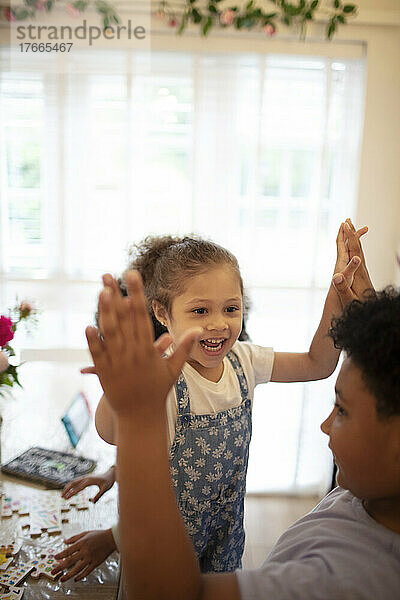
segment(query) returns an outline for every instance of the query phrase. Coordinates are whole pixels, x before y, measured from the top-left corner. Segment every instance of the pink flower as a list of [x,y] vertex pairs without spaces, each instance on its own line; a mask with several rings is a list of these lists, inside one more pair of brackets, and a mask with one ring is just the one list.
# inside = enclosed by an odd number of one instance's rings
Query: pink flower
[[22,318],[26,318],[32,311],[32,306],[29,302],[25,301],[24,301],[20,304],[19,308],[20,314]]
[[67,13],[72,17],[77,18],[75,17],[79,17],[80,13],[78,9],[77,9],[71,4],[67,4],[65,8],[66,8]]
[[4,13],[7,21],[12,22],[16,21],[16,18],[14,14],[11,10],[12,9],[6,8],[8,9],[5,9]]
[[230,25],[233,23],[235,16],[235,11],[229,9],[222,12],[220,16],[220,21],[222,25]]
[[154,16],[158,19],[161,20],[165,20],[166,18],[166,13],[160,10],[156,12]]
[[0,316],[0,347],[5,346],[8,342],[12,340],[14,336],[14,332],[12,330],[12,321],[8,318],[4,316]]
[[168,24],[170,25],[168,26],[175,27],[177,25],[177,21],[176,20],[172,18],[173,19],[170,19]]
[[273,24],[268,23],[262,27],[262,32],[268,34],[266,35],[272,36],[275,34],[276,30]]
[[38,10],[43,10],[44,8],[44,6],[45,0],[37,0],[36,4],[35,5]]
[[0,373],[6,371],[9,365],[8,357],[6,353],[2,351],[0,351]]

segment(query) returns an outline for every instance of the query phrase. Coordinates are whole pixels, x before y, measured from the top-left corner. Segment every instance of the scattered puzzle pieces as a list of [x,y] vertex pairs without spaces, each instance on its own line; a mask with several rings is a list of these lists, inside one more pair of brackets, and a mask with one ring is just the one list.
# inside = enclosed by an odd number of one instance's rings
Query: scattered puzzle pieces
[[6,586],[2,585],[2,589],[0,589],[0,600],[17,600],[21,599],[24,593],[25,589],[26,588],[11,586],[12,585]]
[[46,577],[54,581],[61,573],[58,573],[53,575],[52,571],[54,567],[57,562],[52,551],[46,554],[42,554],[40,559],[36,559],[30,563],[35,569],[31,574],[31,578],[38,579],[42,574]]
[[20,563],[19,565],[11,568],[4,572],[0,572],[0,583],[5,584],[9,586],[16,586],[24,580],[34,568],[34,566],[30,563]]
[[[31,536],[40,536],[44,530],[50,534],[62,532],[62,522],[69,520],[62,514],[74,507],[78,510],[83,510],[88,509],[90,505],[87,490],[83,490],[68,500],[63,499],[60,495],[53,492],[45,492],[33,494],[19,499],[13,498],[9,495],[4,495],[1,499],[1,517],[11,517],[13,513],[17,513],[21,517],[28,516],[20,520],[20,527],[30,527],[29,532]],[[0,558],[0,571],[2,568]]]

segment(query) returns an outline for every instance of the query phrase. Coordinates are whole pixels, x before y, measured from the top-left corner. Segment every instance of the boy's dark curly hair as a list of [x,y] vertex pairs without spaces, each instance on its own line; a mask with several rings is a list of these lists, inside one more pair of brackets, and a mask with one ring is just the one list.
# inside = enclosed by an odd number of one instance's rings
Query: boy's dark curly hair
[[329,335],[333,340],[336,348],[343,349],[359,368],[365,383],[376,399],[376,406],[378,415],[383,418],[400,414],[400,291],[390,286],[380,292],[370,293],[363,302],[353,301],[345,309],[341,317],[333,320]]

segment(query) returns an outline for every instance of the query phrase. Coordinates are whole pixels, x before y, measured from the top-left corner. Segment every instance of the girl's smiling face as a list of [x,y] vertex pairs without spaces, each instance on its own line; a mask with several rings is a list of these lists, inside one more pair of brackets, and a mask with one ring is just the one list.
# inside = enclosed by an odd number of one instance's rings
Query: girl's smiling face
[[222,361],[240,335],[242,324],[242,293],[238,275],[232,268],[226,265],[213,267],[189,278],[184,291],[173,299],[169,315],[164,308],[154,303],[153,309],[158,320],[167,326],[169,332],[174,342],[178,341],[184,332],[193,327],[200,327],[204,330],[200,340],[193,346],[188,363],[204,377],[215,382],[219,380],[223,372],[223,366]]

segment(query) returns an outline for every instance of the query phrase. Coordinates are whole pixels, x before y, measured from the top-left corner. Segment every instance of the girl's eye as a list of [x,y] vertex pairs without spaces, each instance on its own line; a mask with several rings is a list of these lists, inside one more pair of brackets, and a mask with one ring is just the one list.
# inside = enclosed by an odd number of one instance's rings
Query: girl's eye
[[206,313],[206,309],[204,308],[196,308],[198,309],[193,309],[193,311],[192,312],[196,314],[202,315]]
[[238,308],[240,307],[234,306],[228,306],[226,310],[231,313],[235,312],[241,309]]

